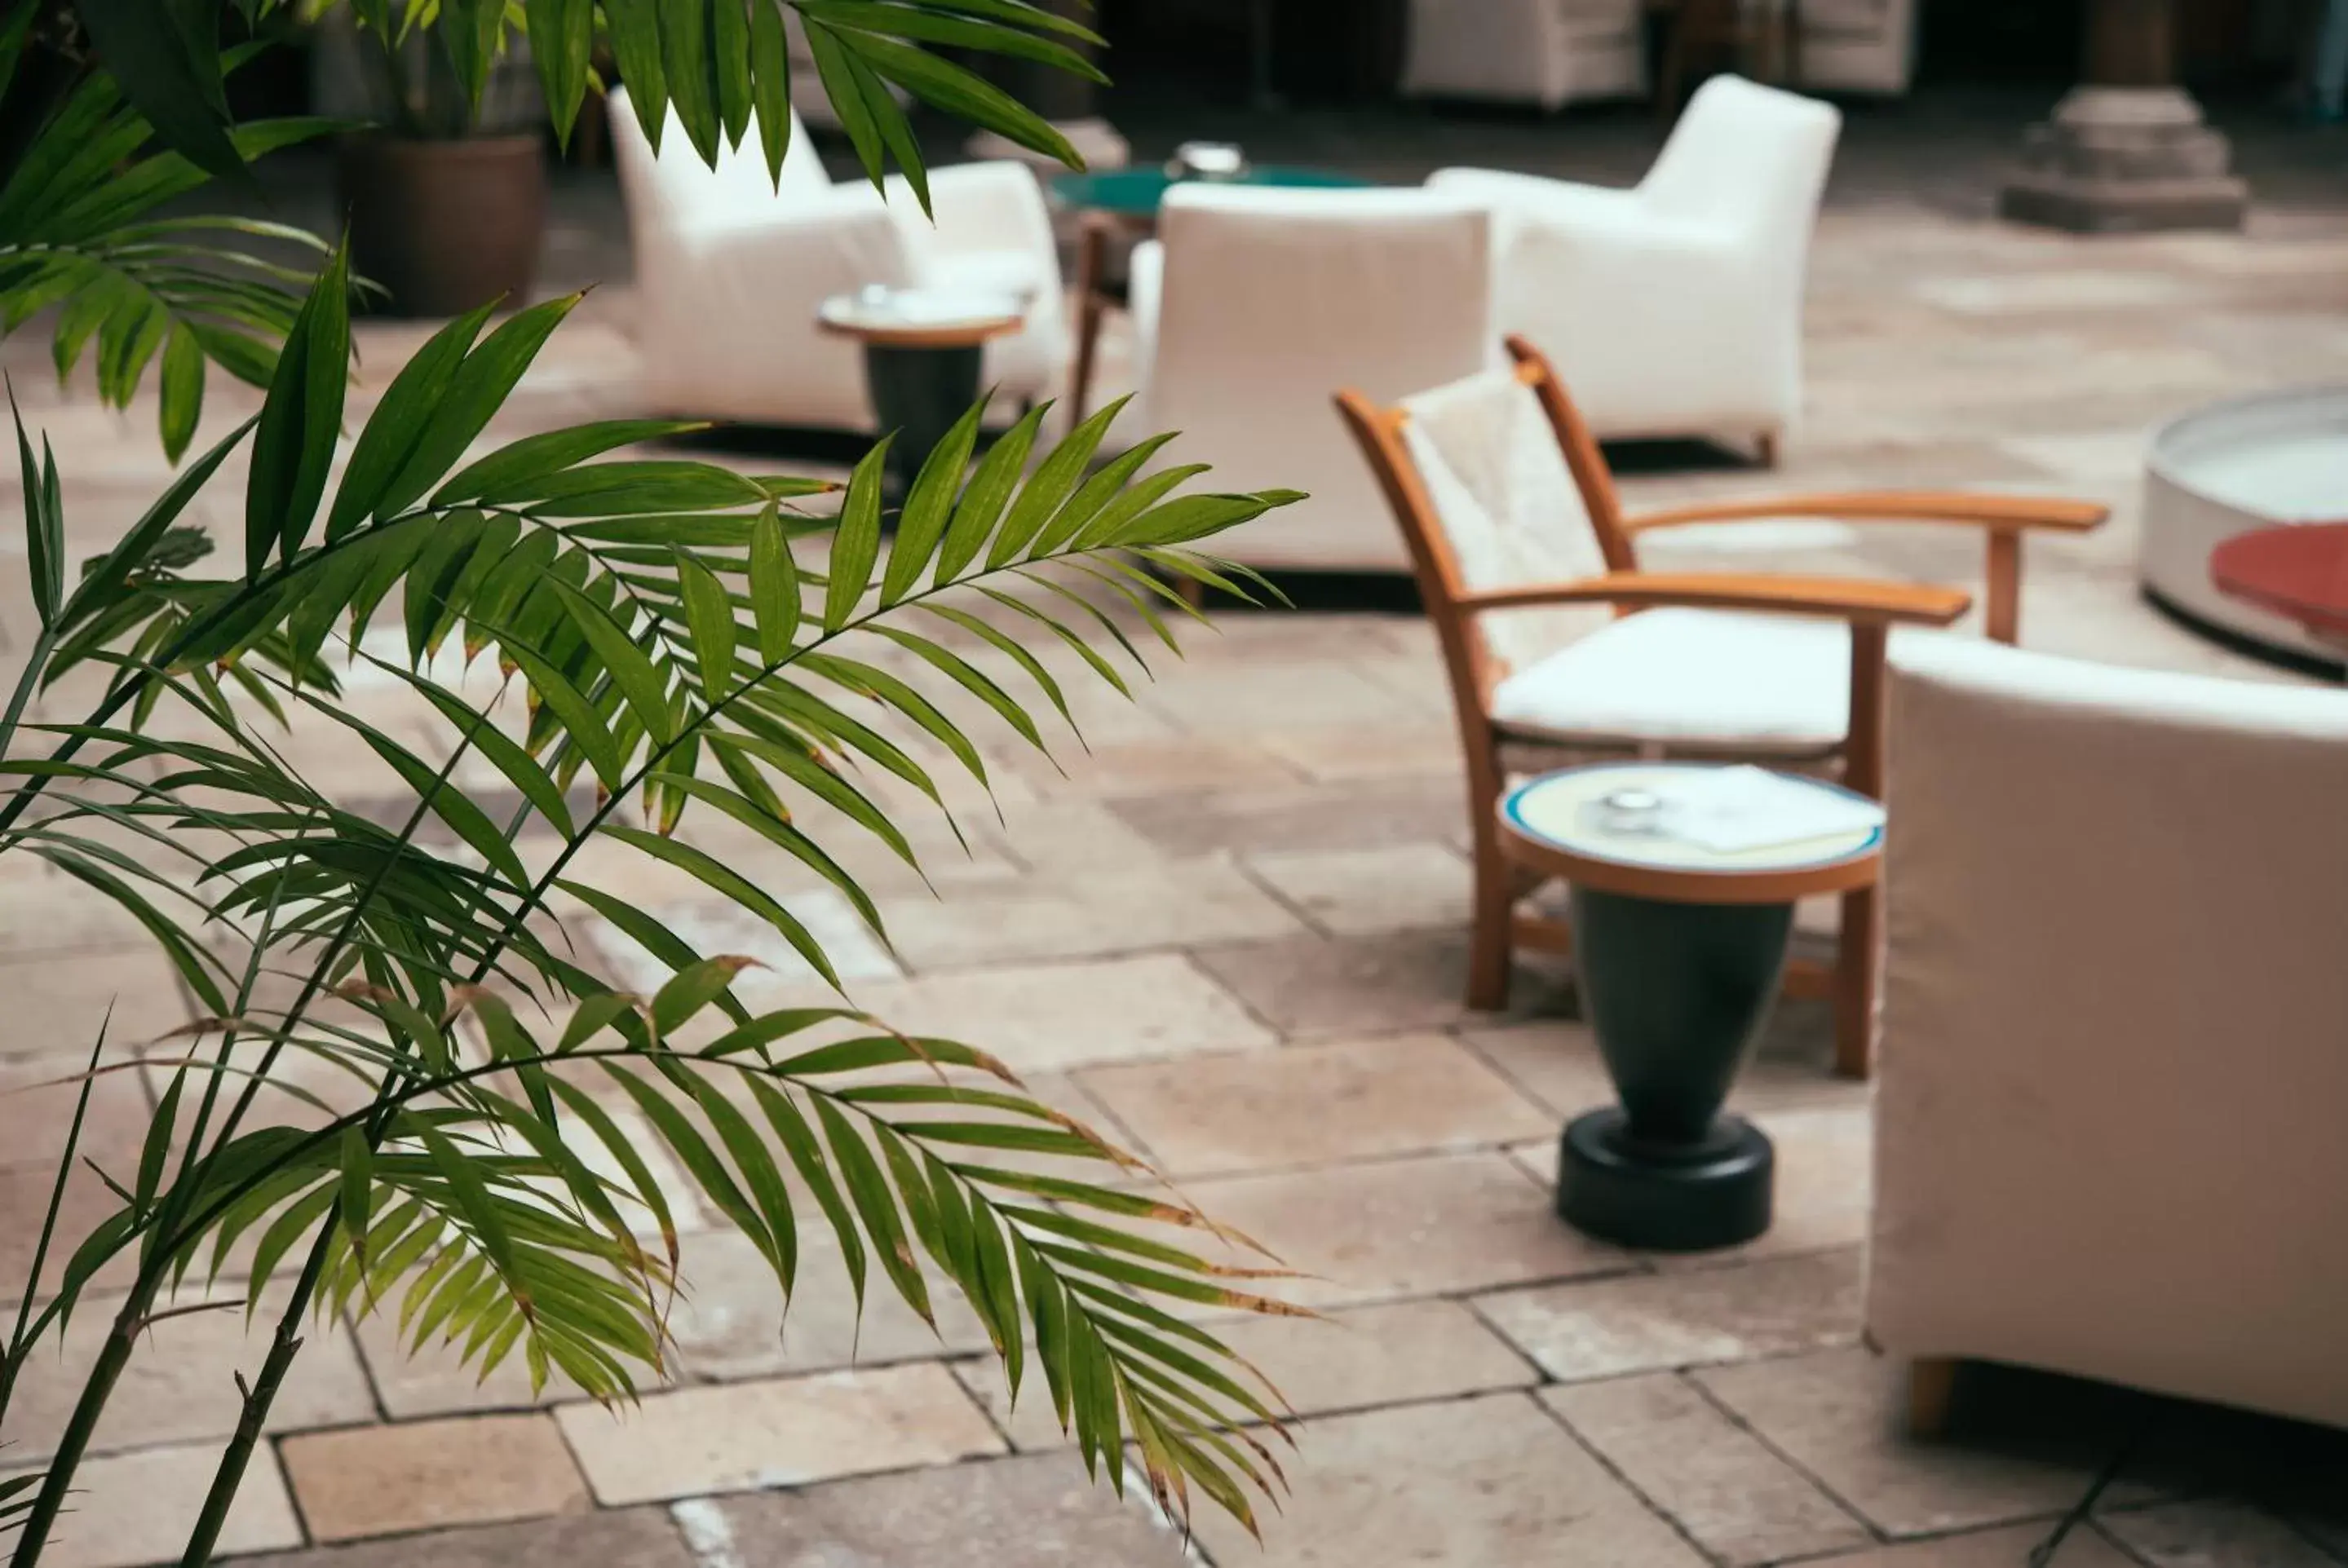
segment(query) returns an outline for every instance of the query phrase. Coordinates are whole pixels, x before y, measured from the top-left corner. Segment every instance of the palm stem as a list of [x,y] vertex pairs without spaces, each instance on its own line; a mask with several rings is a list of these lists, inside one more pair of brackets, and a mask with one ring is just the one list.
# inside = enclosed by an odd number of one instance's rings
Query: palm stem
[[331,1211],[317,1235],[294,1289],[294,1302],[279,1320],[269,1351],[255,1380],[246,1389],[237,1427],[222,1455],[182,1558],[182,1568],[208,1568],[229,1511],[241,1487],[252,1453],[259,1441],[273,1401],[303,1342],[294,1332],[320,1278],[335,1233],[335,1213]]
[[157,1282],[142,1278],[125,1300],[84,1386],[31,1507],[22,1523],[23,1532],[12,1559],[12,1568],[35,1568],[104,1409],[133,1350],[137,1334],[153,1297]]

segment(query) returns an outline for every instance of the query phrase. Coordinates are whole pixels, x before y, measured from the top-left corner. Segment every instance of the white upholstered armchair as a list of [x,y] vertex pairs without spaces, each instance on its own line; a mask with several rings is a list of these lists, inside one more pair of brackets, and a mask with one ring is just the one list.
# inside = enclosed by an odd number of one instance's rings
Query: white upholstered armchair
[[1553,111],[1570,100],[1641,97],[1648,89],[1643,0],[1411,0],[1401,89],[1406,97],[1528,102]]
[[1070,343],[1054,235],[1040,188],[1028,168],[1007,161],[937,168],[930,171],[934,226],[901,180],[892,180],[886,203],[863,181],[833,185],[797,117],[778,190],[771,183],[753,131],[739,149],[722,149],[716,169],[703,167],[673,114],[656,156],[618,90],[610,118],[633,250],[639,311],[637,333],[647,403],[663,413],[869,432],[875,426],[858,345],[818,331],[815,313],[823,298],[876,283],[1007,290],[1033,296],[1025,328],[988,343],[984,377],[1007,398],[1025,401],[1052,394],[1063,376]]
[[1776,440],[1798,422],[1801,401],[1801,313],[1810,239],[1840,122],[1830,106],[1726,76],[1708,82],[1694,95],[1652,170],[1634,190],[1609,190],[1509,172],[1468,169],[1441,169],[1427,181],[1431,190],[1486,203],[1496,215],[1497,304],[1503,332],[1526,335],[1553,356],[1599,437],[1705,436],[1759,442],[1765,460],[1774,460]]
[[1211,463],[1219,488],[1294,487],[1311,497],[1218,538],[1216,553],[1260,568],[1405,569],[1408,561],[1378,491],[1328,401],[1331,387],[1351,384],[1387,399],[1476,373],[1501,357],[1490,304],[1489,218],[1475,202],[1415,190],[1292,190],[1188,183],[1169,191],[1160,214],[1159,240],[1136,248],[1128,289],[1137,343],[1138,405],[1126,428],[1181,431],[1184,457]]
[[1954,1360],[2018,1364],[2332,1424],[2348,1423],[2348,694],[2091,665],[1943,639],[1893,649],[1889,721],[1888,954],[1877,1109],[1877,1176],[1867,1316],[1870,1336],[1887,1353],[1917,1365],[1915,1418],[1928,1430],[1943,1414]]

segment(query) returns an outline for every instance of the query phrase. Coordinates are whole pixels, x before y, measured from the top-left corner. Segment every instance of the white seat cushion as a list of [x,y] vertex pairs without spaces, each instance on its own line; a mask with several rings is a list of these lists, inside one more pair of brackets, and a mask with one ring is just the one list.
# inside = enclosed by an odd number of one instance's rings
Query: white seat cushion
[[1849,638],[1843,622],[1817,619],[1664,608],[1616,620],[1504,681],[1495,692],[1490,710],[1496,725],[1511,738],[1580,745],[1673,747],[1777,756],[1811,757],[1831,753],[1842,744],[1848,727]]

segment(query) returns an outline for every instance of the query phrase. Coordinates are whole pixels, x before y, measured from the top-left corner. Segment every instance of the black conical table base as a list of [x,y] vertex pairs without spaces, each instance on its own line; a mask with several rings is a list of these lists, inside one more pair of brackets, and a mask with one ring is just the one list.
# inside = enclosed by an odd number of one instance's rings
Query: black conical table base
[[1674,1252],[1724,1247],[1754,1239],[1767,1231],[1773,1213],[1774,1153],[1768,1139],[1742,1117],[1721,1115],[1709,1136],[1692,1144],[1644,1143],[1631,1134],[1626,1112],[1611,1107],[1583,1113],[1570,1122],[1561,1138],[1557,1210],[1565,1220],[1592,1236],[1630,1246]]
[[1575,886],[1572,895],[1575,952],[1584,1009],[1621,1099],[1621,1106],[1588,1112],[1570,1123],[1561,1141],[1558,1210],[1566,1220],[1596,1237],[1643,1249],[1694,1250],[1735,1245],[1764,1234],[1771,1221],[1774,1161],[1770,1143],[1751,1123],[1721,1110],[1783,977],[1793,917],[1790,904],[1711,905],[1653,899]]

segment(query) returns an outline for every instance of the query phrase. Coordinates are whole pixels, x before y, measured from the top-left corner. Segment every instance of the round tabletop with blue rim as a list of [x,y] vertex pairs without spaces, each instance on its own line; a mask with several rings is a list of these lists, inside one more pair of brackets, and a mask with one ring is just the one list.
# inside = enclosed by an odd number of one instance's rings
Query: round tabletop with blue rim
[[[1153,223],[1166,192],[1179,180],[1159,168],[1134,167],[1094,172],[1063,174],[1049,182],[1053,196],[1066,206],[1100,211],[1137,223]],[[1296,166],[1267,165],[1253,167],[1242,174],[1212,181],[1218,183],[1297,189],[1365,189],[1376,182],[1341,171]]]
[[[1776,903],[1866,886],[1879,875],[1883,831],[1879,820],[1875,825],[1749,850],[1722,853],[1667,836],[1609,832],[1593,820],[1591,807],[1605,797],[1625,789],[1668,793],[1675,776],[1720,770],[1722,764],[1622,761],[1573,767],[1542,775],[1511,790],[1500,804],[1504,854],[1531,868],[1597,890],[1668,901],[1696,903]],[[1841,800],[1864,801],[1864,797],[1830,782],[1781,774],[1776,778]]]

